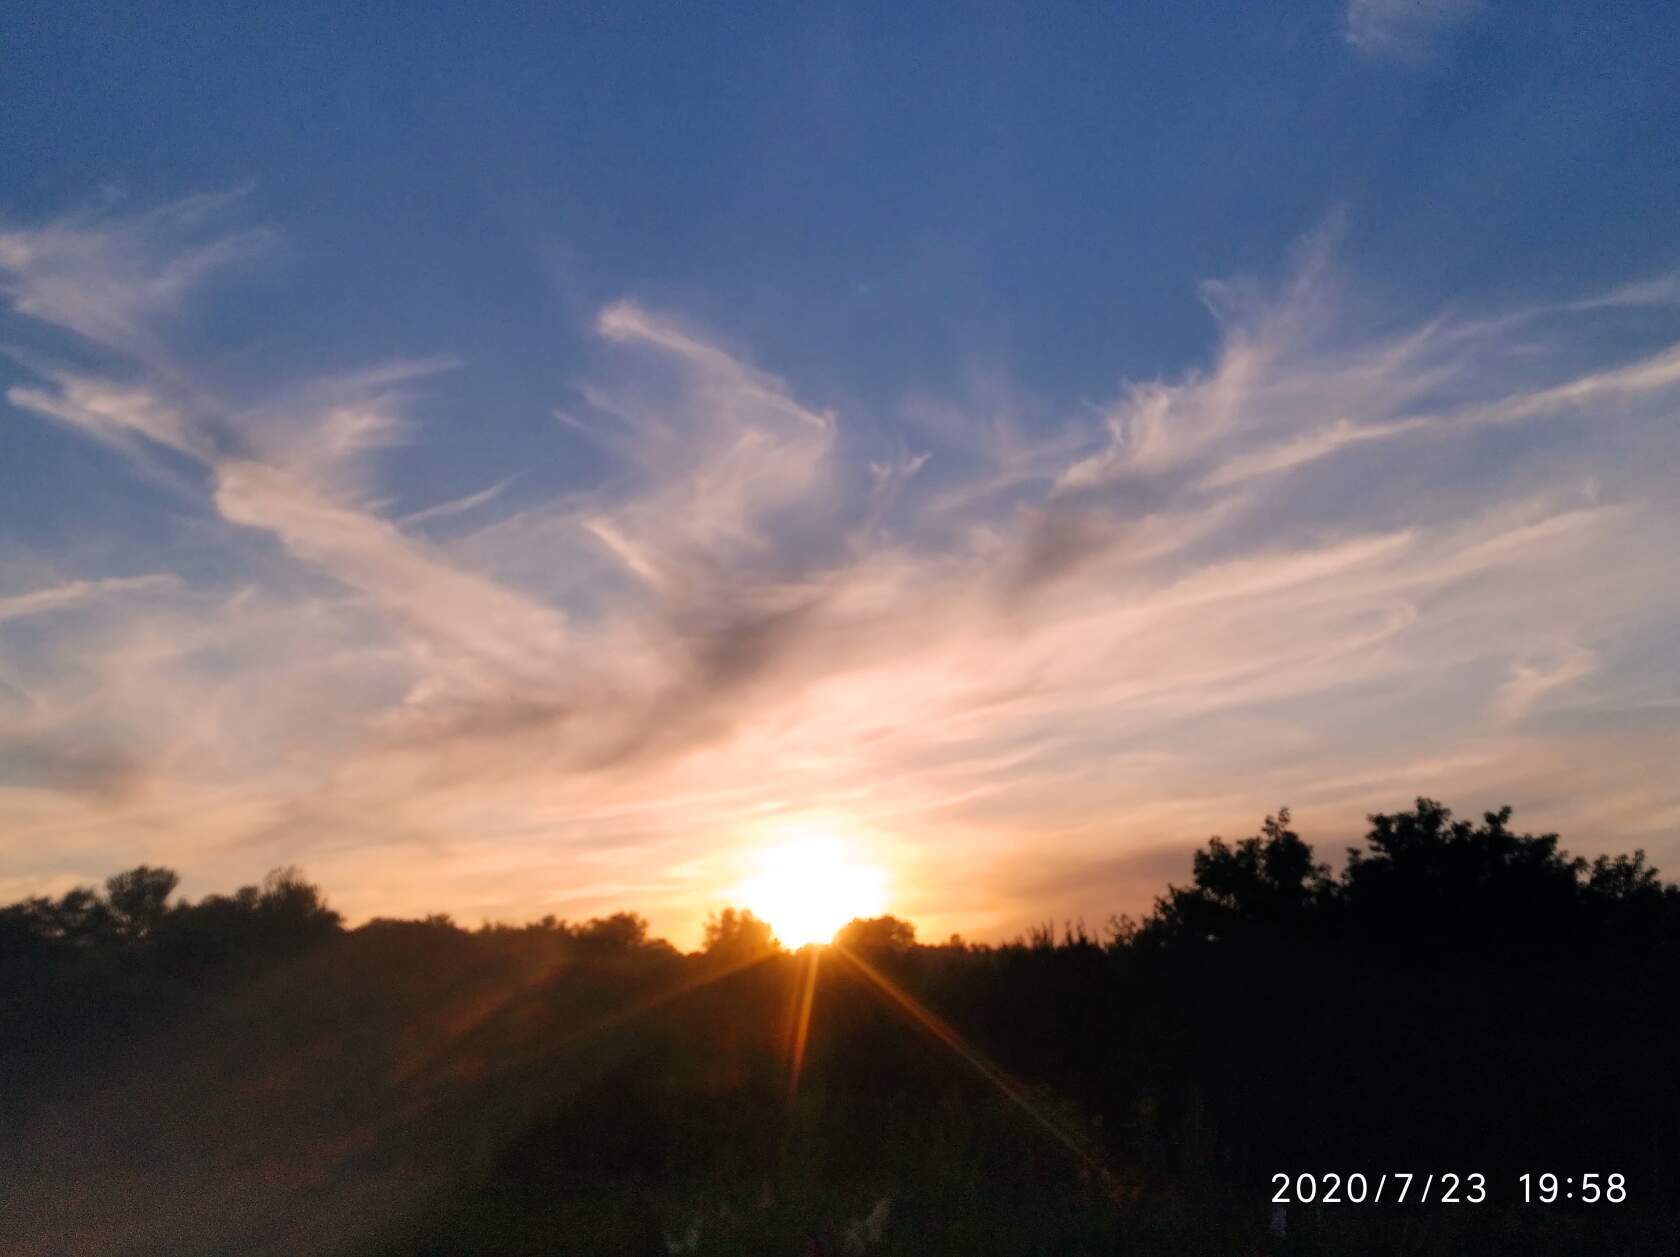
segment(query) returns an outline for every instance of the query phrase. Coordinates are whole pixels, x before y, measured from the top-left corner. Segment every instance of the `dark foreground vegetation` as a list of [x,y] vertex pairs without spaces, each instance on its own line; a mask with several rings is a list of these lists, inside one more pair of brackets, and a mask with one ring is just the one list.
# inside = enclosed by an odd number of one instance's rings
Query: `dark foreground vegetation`
[[[694,956],[649,939],[637,916],[464,930],[442,917],[344,927],[313,887],[289,871],[230,897],[173,903],[174,874],[141,867],[92,890],[0,909],[0,1251],[19,1253],[661,1254],[1508,1253],[1675,1253],[1680,1246],[1680,895],[1637,855],[1587,863],[1564,854],[1555,837],[1513,833],[1504,812],[1470,825],[1425,799],[1412,812],[1379,816],[1335,877],[1278,815],[1254,838],[1200,850],[1189,886],[1170,887],[1144,922],[1044,930],[1008,946],[917,945],[906,922],[854,922],[835,947],[786,955],[750,915],[724,913]],[[1274,1220],[1273,1173],[1485,1174],[1486,1202],[1362,1205],[1294,1205]],[[1576,1199],[1523,1204],[1520,1174],[1572,1176]],[[1586,1173],[1625,1175],[1625,1202],[1581,1204]]]

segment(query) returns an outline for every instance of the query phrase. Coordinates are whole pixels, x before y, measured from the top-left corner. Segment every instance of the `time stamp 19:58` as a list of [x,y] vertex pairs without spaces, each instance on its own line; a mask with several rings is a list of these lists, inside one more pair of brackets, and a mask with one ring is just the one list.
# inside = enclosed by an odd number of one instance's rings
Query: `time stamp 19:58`
[[1599,1203],[1620,1204],[1627,1200],[1626,1176],[1621,1173],[1586,1173],[1561,1176],[1548,1172],[1535,1175],[1528,1172],[1518,1177],[1523,1189],[1525,1203],[1554,1203],[1560,1198],[1590,1204]]
[[[1461,1173],[1448,1172],[1422,1173],[1392,1172],[1374,1173],[1276,1173],[1270,1176],[1275,1189],[1272,1204],[1483,1204],[1489,1199],[1487,1176],[1479,1172]],[[1620,1172],[1588,1172],[1561,1175],[1551,1172],[1521,1174],[1517,1179],[1523,1203],[1544,1204],[1570,1203],[1619,1205],[1628,1200],[1627,1176]]]

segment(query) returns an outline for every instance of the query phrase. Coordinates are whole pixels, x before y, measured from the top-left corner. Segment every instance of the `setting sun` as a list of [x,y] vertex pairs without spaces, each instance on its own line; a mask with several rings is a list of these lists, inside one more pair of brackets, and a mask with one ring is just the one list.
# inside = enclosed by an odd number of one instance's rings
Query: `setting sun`
[[769,922],[780,942],[790,948],[829,941],[837,930],[854,918],[878,915],[884,908],[885,896],[881,871],[859,863],[845,844],[834,838],[805,838],[791,841],[763,850],[757,858],[758,871],[738,888],[736,895],[754,914]]

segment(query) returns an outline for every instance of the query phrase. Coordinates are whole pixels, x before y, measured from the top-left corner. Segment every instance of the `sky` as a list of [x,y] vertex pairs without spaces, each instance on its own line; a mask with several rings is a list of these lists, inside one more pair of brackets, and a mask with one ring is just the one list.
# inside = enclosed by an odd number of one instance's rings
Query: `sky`
[[145,861],[178,868],[191,898],[297,864],[351,920],[446,910],[465,923],[636,910],[685,947],[772,850],[824,841],[879,878],[880,903],[932,936],[1005,937],[1037,922],[1141,912],[1211,833],[1240,838],[1281,805],[1330,859],[1361,835],[1363,815],[1434,796],[1467,815],[1504,804],[1583,855],[1643,847],[1672,878],[1680,864],[1680,427],[1680,13],[1673,6],[1378,0],[1257,6],[1076,4],[607,6],[111,6],[65,2],[0,15],[0,901],[63,890]]

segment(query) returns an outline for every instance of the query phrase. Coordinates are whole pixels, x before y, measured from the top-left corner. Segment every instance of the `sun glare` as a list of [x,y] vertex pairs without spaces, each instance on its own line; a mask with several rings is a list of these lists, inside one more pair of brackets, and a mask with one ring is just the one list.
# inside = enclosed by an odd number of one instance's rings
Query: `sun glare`
[[844,844],[834,838],[816,837],[791,840],[760,852],[757,858],[758,871],[736,890],[741,904],[769,923],[783,945],[790,948],[830,941],[837,930],[854,918],[880,915],[885,903],[884,880],[879,870],[858,863]]

